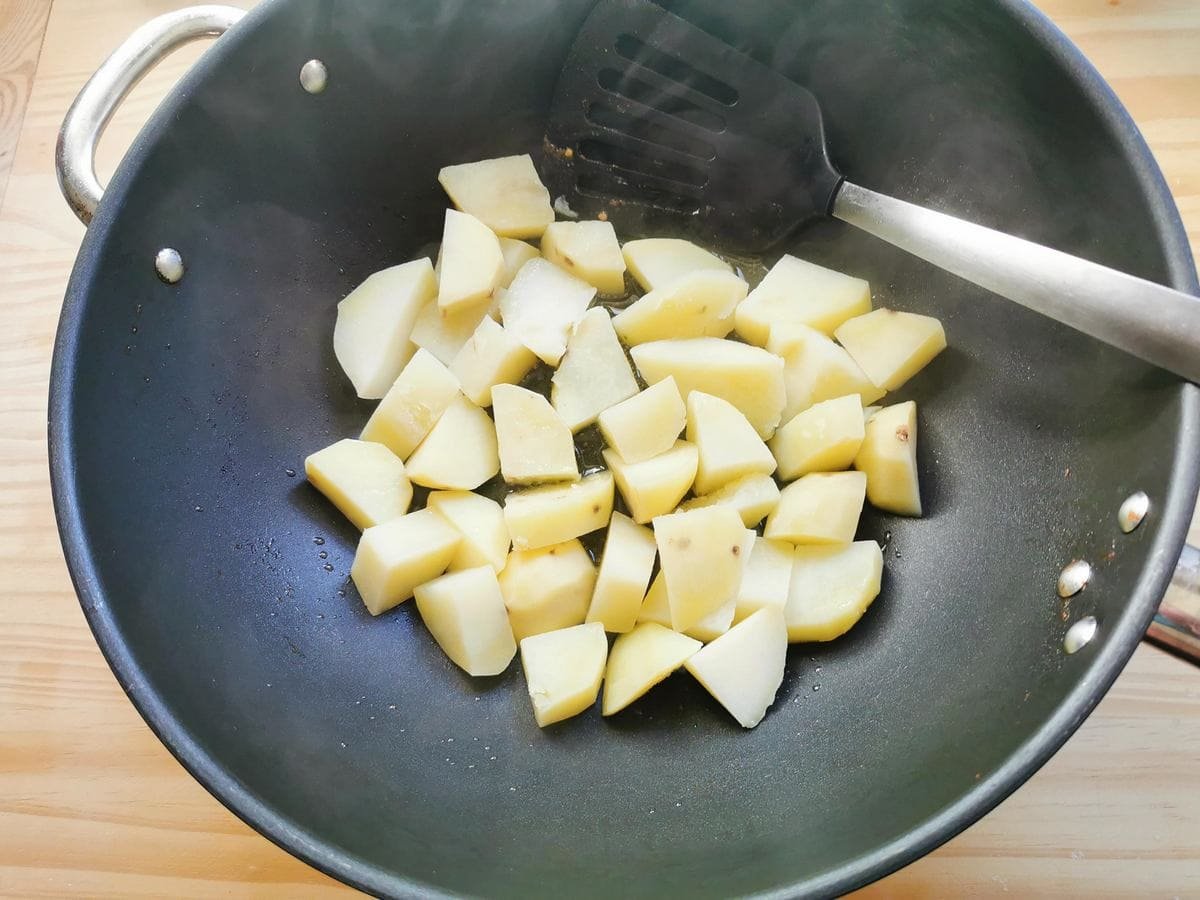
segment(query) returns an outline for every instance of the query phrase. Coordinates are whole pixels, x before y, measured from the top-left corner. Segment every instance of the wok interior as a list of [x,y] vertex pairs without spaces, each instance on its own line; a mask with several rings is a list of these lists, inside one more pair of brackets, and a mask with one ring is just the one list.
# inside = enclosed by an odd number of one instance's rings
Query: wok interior
[[[404,890],[400,877],[444,890],[512,896],[558,891],[579,895],[731,894],[813,880],[901,837],[987,778],[1044,723],[1095,657],[1064,655],[1055,573],[1075,555],[1097,559],[1103,577],[1070,608],[1115,624],[1136,584],[1156,522],[1118,541],[1113,512],[1129,489],[1164,497],[1172,470],[1182,391],[1173,379],[830,221],[805,229],[784,251],[870,279],[877,303],[940,316],[952,347],[896,397],[919,402],[925,520],[867,515],[861,535],[887,542],[884,592],[858,628],[834,645],[793,647],[779,699],[758,730],[744,734],[687,675],[676,676],[615,719],[587,715],[543,732],[536,729],[517,664],[499,678],[469,680],[439,652],[410,605],[372,621],[347,578],[357,535],[299,475],[305,454],[361,429],[371,405],[357,400],[333,359],[330,337],[336,301],[371,271],[406,259],[441,233],[441,165],[539,149],[558,67],[590,3],[530,0],[335,4],[314,1],[271,4],[213,54],[219,62],[162,119],[113,186],[78,345],[73,422],[78,501],[102,589],[134,659],[186,733],[251,794],[325,846],[364,865],[357,877],[376,892]],[[697,0],[673,8],[811,87],[824,106],[832,159],[852,180],[1154,278],[1167,277],[1162,237],[1147,191],[1114,135],[1065,72],[1004,3],[843,0],[733,4]],[[150,261],[162,245],[181,250],[189,273],[176,287],[157,282]],[[329,66],[329,89],[312,97],[297,87],[299,64],[315,56]]]

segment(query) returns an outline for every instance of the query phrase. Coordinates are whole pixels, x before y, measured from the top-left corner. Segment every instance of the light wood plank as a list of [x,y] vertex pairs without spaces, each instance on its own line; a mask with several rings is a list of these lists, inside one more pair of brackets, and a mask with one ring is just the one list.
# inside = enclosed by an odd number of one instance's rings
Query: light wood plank
[[23,123],[25,110],[32,88],[51,0],[0,0],[0,207],[2,207],[9,174]]

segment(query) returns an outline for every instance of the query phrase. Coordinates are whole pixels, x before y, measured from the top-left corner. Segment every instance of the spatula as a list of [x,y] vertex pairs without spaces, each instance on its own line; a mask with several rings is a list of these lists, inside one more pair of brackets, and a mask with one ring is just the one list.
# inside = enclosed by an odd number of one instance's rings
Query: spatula
[[828,159],[818,101],[808,90],[648,0],[599,0],[581,29],[560,76],[547,129],[548,182],[577,209],[622,211],[630,206],[648,229],[716,235],[729,250],[763,251],[814,218],[833,215],[965,279],[1193,381],[1200,381],[1200,299],[1022,239],[872,191],[845,180]]

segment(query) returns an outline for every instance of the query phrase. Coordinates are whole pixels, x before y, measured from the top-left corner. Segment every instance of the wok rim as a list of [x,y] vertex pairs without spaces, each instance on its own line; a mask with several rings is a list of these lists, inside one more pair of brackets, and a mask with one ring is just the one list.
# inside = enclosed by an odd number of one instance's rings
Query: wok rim
[[[203,83],[208,74],[281,4],[266,2],[256,7],[189,70],[154,113],[128,150],[82,243],[63,301],[52,357],[48,422],[48,445],[53,505],[67,566],[87,622],[119,684],[152,731],[191,776],[238,818],[282,849],[329,876],[374,896],[451,897],[444,889],[374,865],[317,837],[267,804],[224,768],[177,719],[139,668],[109,608],[75,500],[73,391],[80,330],[95,267],[144,160],[166,129],[174,111]],[[1084,676],[1051,717],[988,778],[976,783],[941,811],[901,837],[810,878],[758,893],[763,898],[839,895],[871,883],[923,857],[982,818],[1017,789],[1057,752],[1097,705],[1131,657],[1159,605],[1185,541],[1200,480],[1200,456],[1191,451],[1200,436],[1200,388],[1181,383],[1180,420],[1174,451],[1175,480],[1156,514],[1161,523],[1148,550],[1142,579]],[[1174,288],[1200,294],[1195,265],[1180,215],[1165,179],[1133,119],[1103,78],[1065,34],[1027,0],[993,0],[1071,77],[1104,122],[1142,188],[1149,203]]]

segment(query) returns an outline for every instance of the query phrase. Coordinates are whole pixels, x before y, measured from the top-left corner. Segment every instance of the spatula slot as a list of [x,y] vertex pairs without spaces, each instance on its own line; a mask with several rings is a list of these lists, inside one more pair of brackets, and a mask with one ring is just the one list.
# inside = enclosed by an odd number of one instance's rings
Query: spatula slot
[[667,191],[629,180],[610,170],[607,174],[579,173],[576,182],[576,189],[582,195],[599,200],[606,200],[615,205],[627,202],[641,206],[657,207],[675,213],[689,213],[696,209],[697,201],[673,194]]
[[717,134],[725,131],[725,122],[723,118],[680,97],[674,96],[635,77],[612,69],[602,69],[598,74],[598,83],[605,90]]
[[579,153],[584,159],[626,170],[632,173],[651,175],[694,188],[703,188],[708,182],[707,172],[639,153],[635,151],[596,139],[586,139],[579,143]]
[[651,70],[671,80],[682,84],[728,107],[735,106],[740,96],[735,88],[697,69],[683,61],[643,42],[630,34],[622,34],[616,39],[615,48],[617,53],[626,59]]
[[717,151],[711,144],[695,139],[647,119],[627,115],[606,104],[590,103],[586,111],[586,118],[594,125],[631,136],[645,142],[662,146],[694,157],[701,162],[710,162],[716,159]]

